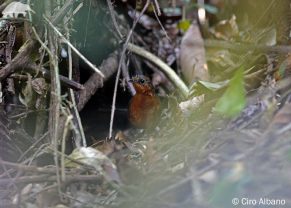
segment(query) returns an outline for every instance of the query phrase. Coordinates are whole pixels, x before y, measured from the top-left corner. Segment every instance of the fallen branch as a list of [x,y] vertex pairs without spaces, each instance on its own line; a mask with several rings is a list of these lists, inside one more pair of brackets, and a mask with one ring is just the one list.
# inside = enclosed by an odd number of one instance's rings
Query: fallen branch
[[[60,81],[62,85],[75,90],[83,90],[84,88],[85,87],[81,84],[69,79],[70,78],[64,77],[66,76],[59,75]],[[33,64],[28,66],[36,72],[38,69],[41,72],[45,79],[50,80],[51,78],[50,71],[44,68],[43,67],[39,69],[39,67],[37,65]]]
[[116,53],[111,53],[108,58],[102,62],[103,63],[99,66],[100,70],[104,73],[104,79],[102,80],[98,74],[96,73],[92,74],[90,78],[88,79],[84,85],[84,89],[80,91],[80,95],[79,100],[77,107],[79,111],[81,111],[85,105],[95,93],[97,89],[102,87],[103,86],[103,82],[104,80],[105,81],[115,73],[117,69],[118,65],[118,58]]
[[21,69],[25,69],[31,62],[31,54],[36,50],[38,45],[36,41],[32,40],[29,40],[23,47],[21,51],[12,59],[12,61],[5,66],[0,70],[0,81],[1,81],[6,78],[17,70]]
[[[75,90],[83,90],[84,88],[85,87],[81,84],[69,79],[70,78],[64,77],[66,76],[59,75],[60,79],[61,85]],[[45,79],[50,81],[51,80],[51,76],[49,70],[46,69],[42,67],[41,68],[39,67],[35,64],[30,64],[27,66],[27,70],[31,70],[32,71],[31,73],[35,74],[39,72],[40,71]],[[26,80],[28,79],[26,75],[23,75],[13,74],[9,76],[9,77],[21,80]]]

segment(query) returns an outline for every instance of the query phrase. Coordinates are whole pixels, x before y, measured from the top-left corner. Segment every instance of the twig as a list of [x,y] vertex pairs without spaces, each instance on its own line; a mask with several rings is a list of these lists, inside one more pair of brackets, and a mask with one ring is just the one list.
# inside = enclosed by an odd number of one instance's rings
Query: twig
[[[44,49],[49,55],[49,56],[53,56],[52,55],[46,44],[41,40],[41,38],[37,32],[35,27],[31,24],[31,28],[34,35],[36,39]],[[30,9],[28,12],[28,18],[30,23],[32,23],[33,19],[32,21],[32,15]],[[30,0],[28,0],[27,3],[30,7]]]
[[[57,154],[59,143],[59,135],[60,137],[59,131],[61,104],[61,93],[59,77],[59,71],[57,53],[57,48],[56,37],[52,30],[48,28],[48,44],[51,54],[49,58],[50,60],[51,82],[50,106],[49,118],[49,122],[48,127],[50,135],[51,143],[54,149],[54,160],[56,168],[56,173],[58,188],[59,193],[61,193],[61,178],[59,168],[59,158]],[[48,1],[46,3],[46,14],[50,16],[51,3],[52,2]]]
[[158,1],[157,0],[153,0],[152,4],[154,8],[154,12],[156,10],[157,11],[157,15],[160,16],[161,14],[161,13]]
[[[82,142],[83,142],[83,146],[85,147],[87,146],[86,139],[83,127],[79,113],[78,109],[77,108],[76,100],[74,92],[72,89],[69,90],[70,94],[71,100],[73,104],[73,106],[72,106],[77,122],[79,134],[80,134]],[[72,52],[72,51],[70,47],[68,47],[68,63],[69,79],[72,80],[73,72]],[[69,41],[69,30],[68,25],[65,25],[65,26],[67,33],[67,37]],[[79,147],[81,145],[76,142],[77,143],[76,146]]]
[[126,65],[125,60],[123,60],[122,67],[122,74],[124,81],[125,82],[127,87],[129,91],[132,96],[135,95],[136,92],[133,86],[132,82],[129,81],[130,79],[128,71],[127,63]]
[[[84,88],[84,86],[83,85],[68,78],[64,76],[60,75],[60,79],[62,86],[70,88],[74,90],[83,90]],[[33,75],[39,71],[41,71],[42,74],[45,79],[50,81],[51,80],[51,76],[49,71],[46,69],[42,67],[40,70],[39,67],[34,64],[29,64],[27,67],[28,70],[32,70]],[[29,78],[25,75],[17,74],[13,74],[9,76],[9,77],[20,80],[26,80]]]
[[40,167],[34,166],[29,166],[16,163],[5,161],[4,162],[1,158],[0,160],[0,164],[6,166],[12,167],[12,168],[26,172],[33,172],[44,173],[49,174],[47,173],[55,174],[56,171],[55,168],[51,167],[51,168]]
[[104,74],[95,66],[84,56],[67,40],[64,36],[51,22],[46,16],[43,16],[43,17],[48,24],[61,39],[62,37],[62,39],[79,57],[92,69],[97,73],[103,78],[104,78]]
[[18,161],[22,161],[22,160],[28,153],[29,152],[39,144],[48,136],[49,132],[47,132],[45,133],[26,150],[25,151],[19,158],[17,161],[20,162]]
[[67,0],[64,5],[63,5],[61,9],[59,9],[58,13],[55,15],[54,16],[52,20],[52,24],[56,24],[61,21],[64,17],[65,16],[67,15],[69,10],[70,10],[73,5],[75,1],[73,0]]
[[[0,185],[6,185],[11,183],[20,184],[38,183],[45,182],[56,182],[57,180],[57,176],[39,175],[35,176],[24,176],[13,179],[0,179]],[[74,175],[72,176],[67,176],[66,181],[66,183],[85,182],[94,182],[98,183],[102,176],[96,175]]]
[[[85,87],[81,84],[69,79],[70,78],[64,77],[66,76],[59,75],[60,81],[62,85],[75,90],[83,90],[84,88]],[[41,72],[45,79],[50,80],[51,80],[51,76],[49,70],[43,67],[40,68],[40,67],[33,63],[34,64],[29,64],[27,67],[28,69],[33,70],[33,73]],[[14,77],[14,75],[11,76]],[[15,77],[17,77],[16,75]]]
[[132,27],[127,36],[125,43],[124,43],[122,52],[120,57],[119,64],[117,71],[117,73],[115,83],[113,98],[111,112],[110,124],[109,131],[109,138],[112,138],[113,124],[114,120],[115,108],[117,92],[117,90],[120,74],[123,60],[124,60],[125,55],[127,48],[129,44],[130,39],[136,26],[142,15],[143,15],[150,4],[151,0],[147,0],[147,1],[139,16],[134,22]]
[[109,11],[113,24],[113,25],[119,36],[119,38],[122,38],[123,36],[121,33],[116,20],[114,13],[114,11],[111,0],[107,0],[107,4],[109,9]]
[[154,0],[154,3],[152,3],[154,10],[153,9],[155,17],[158,23],[166,36],[166,37],[170,42],[171,40],[168,35],[159,18],[157,17],[161,15],[161,13],[158,2],[156,1],[158,0]]
[[[32,70],[33,70],[35,74],[36,72],[41,71],[44,77],[45,78],[50,80],[51,76],[48,70],[43,67],[39,68],[36,64],[31,62],[31,59],[30,54],[32,54],[37,47],[38,45],[36,41],[34,40],[29,40],[26,45],[24,45],[22,50],[12,59],[13,60],[0,70],[0,81],[8,77],[9,75],[25,68]],[[60,75],[60,81],[66,86],[73,89],[78,90],[83,90],[84,86],[76,82],[69,80],[67,77]],[[13,75],[12,77],[18,77],[14,75]]]
[[179,76],[175,73],[173,69],[169,67],[169,66],[156,56],[140,47],[137,46],[133,44],[129,43],[128,46],[128,50],[140,56],[145,58],[153,63],[160,68],[162,72],[166,75],[177,88],[180,93],[181,93],[183,98],[187,98],[188,94],[189,94],[189,90],[185,83],[183,82]]

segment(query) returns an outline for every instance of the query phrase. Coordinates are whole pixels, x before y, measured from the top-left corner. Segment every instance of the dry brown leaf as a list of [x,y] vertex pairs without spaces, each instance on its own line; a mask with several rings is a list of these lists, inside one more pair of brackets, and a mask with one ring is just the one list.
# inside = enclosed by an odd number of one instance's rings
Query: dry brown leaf
[[198,80],[208,81],[209,77],[209,75],[205,57],[205,53],[204,44],[199,28],[198,23],[194,22],[185,34],[182,40],[181,47],[180,61],[181,65],[181,70],[188,84],[194,83],[193,82],[193,81]]

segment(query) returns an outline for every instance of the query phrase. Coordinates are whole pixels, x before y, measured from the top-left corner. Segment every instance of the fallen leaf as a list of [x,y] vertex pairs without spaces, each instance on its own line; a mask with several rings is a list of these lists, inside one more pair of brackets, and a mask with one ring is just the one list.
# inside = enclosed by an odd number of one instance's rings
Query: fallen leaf
[[[111,180],[118,182],[120,182],[116,166],[115,165],[107,156],[100,151],[91,147],[82,147],[74,150],[74,151],[68,156],[74,160],[90,166],[94,167],[98,172],[105,173],[105,176]],[[81,167],[81,165],[71,160],[67,159],[65,161],[65,166],[71,168],[77,168]]]
[[192,23],[192,24],[185,34],[182,40],[181,47],[180,57],[181,69],[182,73],[188,84],[190,84],[197,80],[202,80],[206,81],[209,79],[208,68],[206,63],[204,43],[197,23]]

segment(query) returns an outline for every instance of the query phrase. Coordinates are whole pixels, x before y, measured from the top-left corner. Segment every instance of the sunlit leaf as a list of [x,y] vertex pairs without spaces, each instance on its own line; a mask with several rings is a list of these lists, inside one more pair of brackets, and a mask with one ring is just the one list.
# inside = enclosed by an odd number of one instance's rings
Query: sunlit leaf
[[259,44],[267,45],[268,46],[272,46],[276,45],[277,41],[277,33],[275,28],[267,28],[269,29],[265,29],[267,30],[263,32],[265,33],[263,33],[258,41]]
[[224,88],[229,82],[229,80],[227,80],[219,82],[215,82],[214,84],[214,82],[200,81],[202,80],[198,81],[199,84],[204,86],[206,88],[213,91],[217,91],[216,90]]
[[178,23],[178,28],[183,31],[184,31],[184,32],[188,30],[191,24],[192,23],[188,20],[183,20]]
[[230,81],[229,85],[227,89],[221,98],[217,102],[215,107],[215,111],[219,113],[227,116],[232,117],[240,113],[245,106],[246,103],[245,92],[244,84],[243,79],[243,70],[241,67],[235,74],[233,78]]
[[239,28],[236,20],[236,16],[235,15],[231,15],[233,16],[229,19],[223,20],[221,21],[213,27],[210,31],[216,38],[221,39],[227,40],[231,40],[239,36]]
[[90,147],[82,147],[74,150],[69,156],[70,158],[74,160],[66,159],[65,162],[65,166],[71,168],[79,168],[83,166],[73,161],[79,161],[78,162],[94,167],[97,171],[105,173],[108,179],[118,182],[120,181],[120,179],[115,164],[104,154],[100,151],[94,148]]
[[[85,147],[81,147],[74,150],[69,157],[75,160],[84,164],[89,165],[93,167],[97,170],[99,171],[103,169],[101,166],[103,165],[105,161],[111,162],[109,158],[101,152],[98,150],[90,147],[86,148]],[[80,164],[74,162],[68,159],[66,159],[65,163],[66,167],[80,167]],[[113,162],[112,165],[114,166]]]
[[190,90],[190,95],[195,95],[196,93],[201,94],[209,92],[215,92],[222,89],[226,88],[229,83],[229,80],[227,80],[219,82],[211,82],[199,80],[200,81],[198,81],[191,85]]

